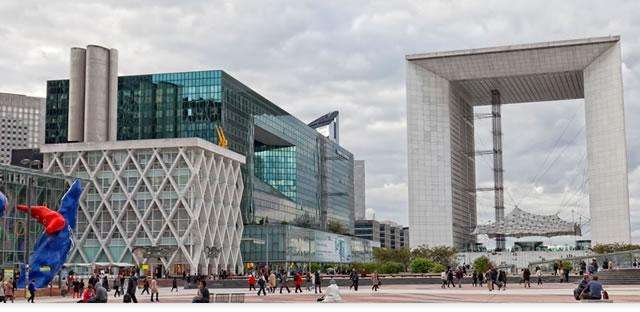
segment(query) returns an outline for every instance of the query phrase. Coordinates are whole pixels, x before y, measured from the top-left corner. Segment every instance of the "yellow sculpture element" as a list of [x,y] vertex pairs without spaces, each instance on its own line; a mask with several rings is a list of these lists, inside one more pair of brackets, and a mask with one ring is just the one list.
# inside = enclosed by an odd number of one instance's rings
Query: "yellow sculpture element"
[[217,125],[216,129],[218,140],[218,145],[222,147],[223,148],[228,149],[228,142],[224,134],[222,127],[218,126]]

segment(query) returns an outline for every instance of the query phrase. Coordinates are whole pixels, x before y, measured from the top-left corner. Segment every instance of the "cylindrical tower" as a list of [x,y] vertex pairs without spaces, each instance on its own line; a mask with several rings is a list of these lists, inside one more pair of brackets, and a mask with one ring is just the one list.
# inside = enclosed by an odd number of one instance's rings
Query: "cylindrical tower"
[[109,50],[103,47],[92,45],[88,45],[86,52],[85,97],[84,142],[102,142],[108,140],[109,96],[110,89],[109,82],[110,68],[109,70],[110,59]]
[[82,142],[84,138],[85,83],[86,53],[85,49],[75,47],[71,49],[70,58],[69,100],[68,119],[68,136],[67,140],[70,142]]
[[109,97],[108,101],[109,107],[108,138],[109,141],[117,141],[117,123],[118,79],[118,51],[115,49],[110,49],[109,54]]

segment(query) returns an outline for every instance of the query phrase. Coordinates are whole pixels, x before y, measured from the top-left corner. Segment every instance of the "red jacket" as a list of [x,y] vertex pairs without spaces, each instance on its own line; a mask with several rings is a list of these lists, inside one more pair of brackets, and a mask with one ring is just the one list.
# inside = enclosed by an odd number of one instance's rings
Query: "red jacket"
[[296,287],[300,287],[302,284],[302,279],[300,275],[301,274],[296,274],[294,278],[294,280]]
[[252,275],[250,275],[248,279],[249,284],[251,285],[255,285],[256,281],[256,278]]

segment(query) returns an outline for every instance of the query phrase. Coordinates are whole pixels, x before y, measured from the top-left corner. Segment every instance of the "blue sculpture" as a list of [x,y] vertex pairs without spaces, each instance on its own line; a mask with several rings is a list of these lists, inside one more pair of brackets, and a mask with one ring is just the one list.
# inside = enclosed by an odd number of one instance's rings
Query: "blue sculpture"
[[[68,191],[66,192],[61,201],[60,209],[56,212],[44,207],[46,210],[32,208],[32,212],[38,221],[45,226],[45,230],[37,241],[32,254],[29,259],[29,280],[34,280],[36,288],[43,288],[47,287],[54,277],[61,269],[67,257],[69,252],[73,246],[72,231],[75,230],[77,211],[82,190],[81,184],[79,180],[75,180]],[[24,288],[28,281],[25,280],[26,276],[25,267],[23,266],[20,271],[20,277],[18,283],[18,288]],[[60,217],[64,218],[64,223],[60,223]]]
[[0,218],[3,217],[4,211],[5,210],[8,203],[8,201],[5,195],[1,192],[0,193]]

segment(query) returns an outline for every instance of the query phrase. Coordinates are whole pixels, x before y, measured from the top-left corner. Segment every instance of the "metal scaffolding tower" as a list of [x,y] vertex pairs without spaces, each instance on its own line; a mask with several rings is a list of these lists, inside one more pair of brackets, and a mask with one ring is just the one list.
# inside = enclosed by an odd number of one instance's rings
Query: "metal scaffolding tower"
[[[502,147],[501,114],[501,100],[499,90],[491,90],[492,116],[492,125],[493,147],[493,159],[494,181],[495,211],[495,221],[498,222],[504,220],[504,199],[503,176]],[[504,235],[496,235],[496,250],[504,250],[506,246],[505,238]]]

